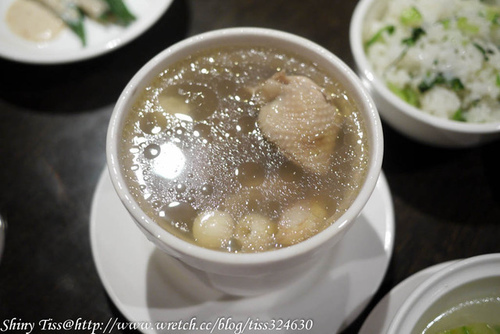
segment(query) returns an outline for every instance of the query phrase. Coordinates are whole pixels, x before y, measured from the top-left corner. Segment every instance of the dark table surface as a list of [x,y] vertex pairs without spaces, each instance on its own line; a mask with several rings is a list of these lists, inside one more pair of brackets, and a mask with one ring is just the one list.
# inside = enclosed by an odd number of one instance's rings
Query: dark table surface
[[[90,247],[89,222],[92,198],[98,179],[105,166],[105,138],[108,122],[114,103],[127,82],[140,67],[161,50],[186,37],[213,29],[236,26],[255,26],[279,29],[300,35],[320,44],[340,57],[350,66],[354,66],[348,38],[349,22],[357,1],[333,0],[175,0],[163,17],[147,32],[131,43],[109,54],[94,59],[71,64],[47,66],[28,65],[0,59],[0,212],[8,223],[4,253],[0,265],[0,320],[15,318],[35,322],[48,318],[59,320],[80,318],[95,321],[104,321],[121,315],[109,298],[97,274]],[[343,333],[357,333],[372,309],[383,296],[404,279],[425,268],[441,262],[500,251],[500,176],[497,155],[500,150],[499,142],[477,148],[454,150],[434,148],[411,141],[384,124],[385,150],[383,169],[392,192],[396,222],[395,245],[389,267],[381,286],[366,309]]]

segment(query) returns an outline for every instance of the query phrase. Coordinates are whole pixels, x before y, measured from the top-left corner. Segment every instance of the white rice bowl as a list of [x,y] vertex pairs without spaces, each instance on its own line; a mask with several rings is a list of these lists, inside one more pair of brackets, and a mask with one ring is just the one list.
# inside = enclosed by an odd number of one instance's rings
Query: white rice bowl
[[442,118],[468,123],[481,123],[500,122],[500,0],[389,0],[383,12],[363,27],[362,36],[365,53],[375,75],[382,79],[389,88],[407,102],[426,113]]

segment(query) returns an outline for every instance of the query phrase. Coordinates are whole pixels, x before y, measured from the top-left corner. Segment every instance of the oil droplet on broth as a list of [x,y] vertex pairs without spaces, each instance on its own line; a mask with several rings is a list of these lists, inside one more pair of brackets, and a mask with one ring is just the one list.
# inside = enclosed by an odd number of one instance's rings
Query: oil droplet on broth
[[208,140],[210,138],[211,134],[211,128],[209,125],[202,123],[198,123],[193,126],[193,134],[196,138],[197,137],[203,138]]
[[247,134],[253,132],[256,128],[257,123],[256,122],[256,118],[249,116],[243,116],[238,120],[236,129],[243,134]]
[[159,112],[145,112],[141,115],[144,116],[140,118],[139,123],[140,128],[144,133],[149,134],[157,134],[164,130],[167,125],[167,121],[165,115]]
[[144,150],[144,154],[145,158],[149,159],[153,159],[157,157],[160,154],[161,150],[160,146],[156,144],[149,144]]
[[213,186],[210,184],[203,184],[201,188],[201,192],[203,195],[208,196],[212,194],[213,192]]
[[165,92],[158,95],[158,100],[160,105],[164,111],[168,113],[173,115],[177,114],[181,114],[190,115],[190,109],[187,101],[180,96],[176,95],[169,95]]
[[284,163],[279,167],[279,176],[285,181],[290,182],[299,181],[303,176],[303,172],[300,167],[295,164],[295,163],[288,161]]
[[179,193],[183,193],[185,192],[187,187],[186,186],[185,184],[181,183],[180,183],[175,186],[175,189],[178,194]]
[[276,220],[279,218],[281,210],[281,204],[278,202],[273,200],[268,202],[265,208],[268,215],[270,219]]
[[265,179],[265,171],[263,167],[259,163],[251,162],[245,162],[238,167],[235,173],[240,184],[244,186],[257,186],[263,183]]
[[192,228],[192,223],[196,217],[197,213],[195,209],[188,203],[179,201],[175,201],[169,203],[160,209],[159,214],[160,219],[159,220],[160,225],[168,230],[169,230],[168,226],[173,226],[185,233],[189,233]]
[[169,86],[163,90],[159,96],[159,100],[162,107],[167,113],[186,115],[195,121],[204,120],[213,114],[216,110],[218,106],[218,102],[216,93],[208,87],[197,84],[190,84],[186,83],[177,85]]
[[254,198],[248,198],[245,203],[249,212],[257,212],[261,211],[262,207],[264,201],[262,199]]
[[238,88],[238,87],[237,83],[230,80],[224,79],[222,79],[217,82],[216,87],[217,90],[220,96],[224,98],[227,97],[234,95]]

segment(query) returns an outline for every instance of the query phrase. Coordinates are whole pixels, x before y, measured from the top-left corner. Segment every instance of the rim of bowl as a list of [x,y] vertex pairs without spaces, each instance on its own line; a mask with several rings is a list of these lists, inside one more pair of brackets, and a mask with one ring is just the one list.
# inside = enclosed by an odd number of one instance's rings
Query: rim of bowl
[[[457,261],[447,266],[431,276],[423,282],[412,292],[401,306],[391,322],[387,334],[410,333],[426,310],[443,296],[449,292],[465,284],[484,278],[500,276],[500,253],[492,253],[472,257]],[[411,319],[406,323],[402,323],[412,312],[417,316]]]
[[389,90],[385,82],[378,77],[374,72],[371,65],[366,56],[364,49],[362,37],[363,25],[366,23],[365,18],[371,7],[378,1],[389,1],[387,0],[360,0],[354,10],[350,25],[349,34],[350,43],[353,56],[359,71],[370,84],[372,89],[377,91],[385,100],[392,104],[401,112],[413,118],[437,128],[455,132],[470,133],[480,133],[484,134],[493,133],[500,131],[500,121],[496,122],[480,123],[469,123],[454,121],[429,114],[424,111],[409,104],[402,100]]
[[[273,263],[284,259],[296,257],[311,252],[327,243],[332,237],[348,226],[347,222],[354,221],[361,212],[376,186],[381,170],[383,155],[383,137],[381,123],[376,107],[369,94],[355,73],[338,57],[318,44],[299,36],[277,30],[265,28],[243,27],[214,30],[190,37],[169,47],[147,62],[131,79],[119,97],[111,116],[106,139],[106,157],[111,180],[122,202],[130,213],[134,214],[140,225],[155,238],[159,239],[178,253],[209,262],[232,265]],[[279,46],[290,50],[300,50],[307,51],[306,58],[321,58],[330,63],[328,71],[334,69],[342,76],[341,80],[345,89],[355,96],[359,109],[366,109],[365,125],[371,138],[370,159],[366,174],[366,179],[349,209],[333,224],[314,236],[297,244],[279,249],[254,253],[232,253],[209,249],[194,244],[172,235],[149,218],[135,202],[125,183],[118,161],[118,140],[112,138],[119,138],[120,124],[119,111],[131,102],[135,91],[148,84],[157,73],[171,63],[183,58],[192,52],[213,47],[212,41],[218,41],[218,46],[241,38],[245,38],[246,44],[250,41],[255,45],[275,45],[270,43],[274,41],[285,41],[285,46]],[[172,60],[164,63],[164,59],[173,56]],[[233,41],[231,45],[239,45]],[[201,47],[195,46],[201,43]]]

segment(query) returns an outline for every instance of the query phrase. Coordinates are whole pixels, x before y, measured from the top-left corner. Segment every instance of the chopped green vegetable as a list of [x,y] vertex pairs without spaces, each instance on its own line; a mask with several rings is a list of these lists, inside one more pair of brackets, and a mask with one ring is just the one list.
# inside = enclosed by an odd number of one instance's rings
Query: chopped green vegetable
[[456,121],[465,122],[466,122],[466,120],[464,116],[464,110],[461,108],[460,108],[452,115],[451,119]]
[[500,73],[497,73],[496,78],[496,84],[499,88],[500,86]]
[[500,8],[498,7],[492,6],[488,6],[485,17],[489,21],[493,24],[496,25],[500,25]]
[[447,29],[449,29],[450,25],[450,21],[451,23],[450,19],[445,19],[440,22],[442,23],[444,28]]
[[79,38],[80,39],[83,46],[87,45],[86,44],[86,40],[85,31],[83,23],[83,15],[81,15],[81,19],[77,22],[65,22],[70,28]]
[[490,50],[487,50],[482,47],[482,46],[477,43],[473,43],[474,47],[475,47],[482,53],[484,61],[488,61],[489,59],[488,54],[492,54],[494,53]]
[[432,88],[437,84],[442,84],[446,82],[446,81],[442,73],[438,73],[434,78],[429,76],[428,76],[420,83],[418,87],[420,92],[424,92],[431,89]]
[[388,88],[395,94],[403,100],[412,105],[416,107],[419,107],[420,105],[418,92],[409,86],[406,86],[402,89],[398,87],[394,84],[392,83],[388,83]]
[[467,18],[465,17],[459,17],[457,20],[457,25],[458,29],[465,33],[476,34],[479,32],[479,27],[475,25],[469,23]]
[[431,89],[436,85],[445,85],[453,90],[457,92],[462,90],[465,88],[463,84],[460,79],[456,78],[451,79],[447,80],[442,73],[438,73],[437,75],[433,76],[427,76],[418,86],[419,92],[423,93]]
[[495,26],[500,26],[500,14],[496,14],[491,20],[492,24],[497,25]]
[[488,14],[487,18],[490,22],[496,25],[500,25],[500,14],[498,13],[493,13],[489,15]]
[[82,13],[78,8],[73,1],[67,0],[38,0],[41,4],[45,6],[55,14],[78,36],[81,41],[83,45],[86,45],[86,40],[84,27],[83,22],[84,17]]
[[389,25],[382,28],[377,31],[372,38],[365,43],[365,47],[366,49],[372,45],[373,44],[377,42],[381,39],[384,32],[386,32],[390,35],[394,34],[395,28],[393,25]]
[[136,19],[136,18],[129,10],[125,4],[122,0],[106,0],[110,8],[111,13],[112,13],[114,18],[116,18],[117,22],[118,23],[124,25],[128,25]]
[[401,53],[395,60],[393,63],[394,64],[398,63],[401,59],[403,59],[407,52],[410,47],[414,46],[421,36],[425,35],[425,31],[420,27],[416,27],[418,28],[413,28],[412,31],[411,37],[403,39],[402,41],[403,45],[407,45],[406,46]]
[[465,88],[463,84],[460,79],[456,78],[455,78],[448,81],[448,84],[452,90],[457,91],[455,92],[463,90]]
[[420,26],[422,23],[422,18],[423,18],[420,12],[415,7],[411,7],[404,10],[403,11],[400,18],[401,23],[402,23],[407,26],[414,27]]
[[477,323],[479,324],[474,324],[463,326],[448,330],[443,331],[438,333],[439,334],[500,334],[500,325],[492,325],[481,323]]
[[420,27],[418,27],[412,29],[412,33],[411,37],[404,39],[403,39],[402,43],[408,45],[406,46],[411,46],[415,45],[418,40],[421,36],[425,35],[425,31]]

